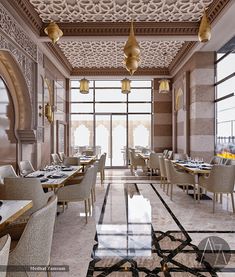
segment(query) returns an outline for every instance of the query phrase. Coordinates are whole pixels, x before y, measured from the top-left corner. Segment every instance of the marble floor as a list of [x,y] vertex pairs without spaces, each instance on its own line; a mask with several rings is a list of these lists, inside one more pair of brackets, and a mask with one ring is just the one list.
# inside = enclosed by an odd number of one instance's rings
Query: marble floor
[[159,177],[151,176],[145,176],[140,170],[133,177],[128,170],[114,169],[116,170],[106,170],[106,178],[104,184],[100,185],[100,178],[97,179],[96,200],[87,224],[85,224],[84,209],[83,203],[70,203],[68,208],[56,218],[51,258],[51,265],[69,265],[69,272],[54,272],[51,276],[110,276],[114,277],[145,276],[217,276],[230,277],[235,276],[235,215],[232,211],[230,198],[223,196],[223,204],[216,203],[216,212],[212,214],[212,202],[209,192],[207,197],[199,203],[179,187],[175,185],[172,202],[160,186]]

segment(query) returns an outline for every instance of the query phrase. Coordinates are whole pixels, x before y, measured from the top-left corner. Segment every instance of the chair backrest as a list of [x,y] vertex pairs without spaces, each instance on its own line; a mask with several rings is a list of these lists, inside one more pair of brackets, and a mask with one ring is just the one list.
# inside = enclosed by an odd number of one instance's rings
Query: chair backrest
[[163,156],[159,156],[159,161],[160,171],[161,177],[167,178],[165,177],[167,177],[165,165],[164,158]]
[[162,153],[150,153],[149,160],[149,167],[153,169],[160,169],[159,158],[159,156],[162,156]]
[[176,160],[187,160],[188,159],[188,155],[184,153],[174,153],[173,155],[173,159]]
[[32,165],[30,161],[28,160],[23,160],[25,161],[20,161],[19,164],[20,174],[21,172],[22,176],[26,175],[35,171],[35,170]]
[[63,152],[58,152],[60,160],[61,160],[63,163],[66,157],[65,153]]
[[12,200],[32,200],[33,202],[33,207],[27,212],[23,215],[29,215],[43,207],[47,203],[48,199],[48,196],[44,193],[40,180],[36,178],[6,178],[4,179],[5,189],[5,199]]
[[103,153],[100,157],[98,164],[98,172],[99,172],[103,171],[105,167],[106,157],[107,154],[105,153]]
[[222,160],[219,156],[216,156],[212,157],[209,163],[214,165],[215,164],[222,164]]
[[[5,237],[0,238],[0,266],[7,266],[8,262],[9,253],[10,247],[11,237],[8,235],[3,236]],[[5,273],[4,270],[0,272],[0,276],[2,277],[6,276],[6,271]]]
[[62,161],[59,157],[57,153],[53,153],[51,154],[52,160],[55,164],[61,164],[62,162]]
[[165,166],[167,178],[168,182],[171,183],[173,178],[173,167],[172,162],[168,159],[164,159]]
[[73,166],[71,165],[75,166],[79,166],[80,164],[80,158],[78,157],[66,157],[64,160],[64,165],[69,166]]
[[212,189],[212,191],[225,192],[233,192],[234,188],[235,178],[235,165],[225,165],[219,164],[221,165],[213,165],[209,176],[208,179],[207,179]]
[[167,157],[168,149],[165,149],[162,154],[164,158]]
[[94,150],[90,149],[91,150],[84,150],[82,151],[82,155],[89,156],[93,156],[94,154]]
[[4,184],[4,178],[7,177],[17,177],[16,173],[13,167],[11,166],[13,165],[3,165],[5,166],[0,166],[0,184]]
[[173,151],[171,150],[169,151],[168,152],[166,156],[167,159],[172,159],[173,157]]
[[57,207],[57,197],[53,196],[47,204],[39,210],[32,214],[29,219],[25,228],[17,245],[14,249],[9,256],[9,265],[48,265],[50,261],[51,248],[54,226],[55,219]]

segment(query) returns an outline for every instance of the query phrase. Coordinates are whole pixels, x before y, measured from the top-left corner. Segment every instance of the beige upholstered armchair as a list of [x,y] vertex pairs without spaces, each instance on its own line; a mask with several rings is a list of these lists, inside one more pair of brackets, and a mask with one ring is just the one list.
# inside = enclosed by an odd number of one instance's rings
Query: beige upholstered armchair
[[30,215],[34,212],[40,209],[45,205],[46,205],[50,197],[54,195],[54,192],[52,191],[45,193],[43,190],[40,180],[36,178],[6,178],[4,179],[5,189],[5,199],[12,200],[32,200],[33,202],[33,207],[23,215],[26,217]]
[[79,166],[80,164],[80,158],[78,157],[66,157],[63,162],[65,164],[63,165],[70,166]]
[[66,157],[65,153],[63,152],[59,152],[58,155],[59,153],[59,157],[62,162],[64,162],[64,161]]
[[100,173],[101,185],[105,179],[105,171],[104,168],[105,170],[106,155],[108,154],[104,153],[100,156],[100,158],[98,162],[98,172]]
[[153,172],[154,171],[160,171],[159,156],[162,156],[162,153],[150,153],[149,160],[147,165],[148,167],[151,171],[151,177]]
[[13,165],[3,165],[5,166],[0,166],[0,199],[5,199],[5,189],[4,178],[7,177],[17,177],[17,175],[13,167],[11,166]]
[[89,167],[85,173],[84,177],[80,183],[81,184],[75,184],[66,186],[61,188],[57,190],[58,201],[63,202],[71,202],[84,201],[85,205],[85,209],[86,221],[87,224],[87,219],[88,209],[90,214],[90,201],[91,191],[94,180],[94,175],[96,172],[96,170],[94,166],[91,167]]
[[35,170],[32,165],[30,161],[28,160],[23,160],[25,161],[20,161],[19,163],[19,167],[21,175],[24,176],[35,171]]
[[190,185],[194,186],[194,200],[195,198],[195,180],[194,176],[189,174],[189,173],[177,171],[173,165],[171,160],[165,159],[166,172],[168,185],[167,188],[167,195],[168,193],[168,189],[170,184],[171,191],[170,192],[170,198],[172,201],[173,189],[173,185],[182,185],[187,187],[187,193],[188,191],[188,186]]
[[137,154],[136,156],[135,150],[131,149],[130,152],[130,161],[131,171],[133,174],[133,169],[137,170],[137,167],[140,166],[142,167],[143,171],[145,171],[147,167],[146,164],[145,160],[139,156]]
[[215,202],[216,194],[225,193],[229,193],[231,196],[233,212],[235,212],[233,193],[234,189],[235,175],[235,165],[213,165],[213,166],[210,173],[208,177],[207,176],[203,176],[199,177],[199,186],[213,193],[213,213],[215,210]]
[[[9,253],[10,247],[11,238],[9,234],[1,238],[0,239],[0,266],[7,266],[8,262]],[[6,271],[5,273],[3,269],[0,273],[0,275],[1,277],[5,277],[6,275]]]
[[60,163],[61,165],[62,161],[57,153],[53,153],[51,154],[52,160],[52,162],[59,165]]
[[[11,266],[22,266],[27,265],[36,266],[40,265],[49,266],[50,264],[50,258],[52,241],[54,226],[55,219],[57,207],[57,199],[54,195],[46,205],[31,215],[20,238],[19,239],[15,248],[10,252],[8,264]],[[22,276],[36,276],[34,272],[26,272],[26,271],[19,274],[15,272],[7,272],[7,276],[11,277]]]

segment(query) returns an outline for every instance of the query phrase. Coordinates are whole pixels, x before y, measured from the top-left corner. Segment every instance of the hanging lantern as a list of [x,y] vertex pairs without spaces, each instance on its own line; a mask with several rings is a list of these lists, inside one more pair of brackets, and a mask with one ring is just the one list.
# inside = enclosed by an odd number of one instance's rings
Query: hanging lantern
[[131,81],[128,79],[126,78],[122,80],[121,81],[122,84],[121,91],[123,94],[127,94],[131,92]]
[[44,31],[52,41],[54,43],[55,43],[63,36],[63,32],[62,31],[59,27],[55,22],[51,22],[44,30]]
[[211,37],[211,28],[210,24],[206,15],[206,14],[205,10],[201,20],[198,34],[199,41],[204,43],[209,41]]
[[163,79],[159,81],[160,85],[159,83],[159,93],[169,93],[170,89],[169,84],[170,81],[166,79]]
[[80,93],[84,94],[88,94],[89,92],[89,80],[88,80],[84,78],[80,80]]
[[135,37],[134,33],[133,20],[131,23],[131,27],[129,36],[127,41],[124,47],[125,61],[126,68],[130,73],[132,76],[134,73],[137,69],[139,64],[138,63],[140,59],[140,48],[138,43]]

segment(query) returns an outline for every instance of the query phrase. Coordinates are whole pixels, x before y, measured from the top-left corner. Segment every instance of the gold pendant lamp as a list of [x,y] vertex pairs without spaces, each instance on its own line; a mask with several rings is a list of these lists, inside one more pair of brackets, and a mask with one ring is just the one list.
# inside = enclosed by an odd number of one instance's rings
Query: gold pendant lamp
[[44,31],[52,41],[54,44],[63,36],[63,32],[62,31],[59,27],[55,22],[51,22],[44,30]]
[[211,27],[206,14],[205,9],[200,23],[200,25],[198,35],[199,41],[205,43],[209,41],[211,37]]
[[80,80],[80,93],[84,94],[88,94],[89,92],[89,80],[87,80],[84,76],[84,78]]
[[125,78],[126,79],[121,80],[121,84],[122,84],[121,88],[121,92],[124,94],[129,94],[131,91],[131,81],[129,79]]
[[129,36],[127,41],[124,47],[125,61],[126,68],[130,73],[132,76],[134,73],[137,69],[139,65],[140,57],[140,48],[138,43],[135,37],[134,33],[133,20],[131,23],[131,27]]
[[163,79],[159,81],[159,93],[169,93],[170,89],[169,83],[170,81],[166,79]]

